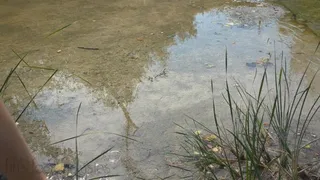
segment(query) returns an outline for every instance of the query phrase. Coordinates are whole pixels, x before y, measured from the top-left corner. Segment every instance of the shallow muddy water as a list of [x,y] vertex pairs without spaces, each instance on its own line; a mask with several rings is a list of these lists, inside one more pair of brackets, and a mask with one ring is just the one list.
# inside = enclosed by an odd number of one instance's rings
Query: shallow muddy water
[[[212,125],[212,106],[210,80],[214,83],[214,96],[218,105],[219,116],[228,123],[228,113],[225,109],[225,103],[221,95],[225,90],[225,51],[228,50],[228,75],[240,81],[249,89],[259,87],[253,81],[257,68],[258,78],[264,67],[252,67],[252,63],[263,59],[276,57],[280,63],[282,51],[287,61],[293,84],[309,62],[313,63],[307,77],[307,81],[311,80],[312,74],[320,65],[320,50],[314,52],[320,39],[305,26],[295,22],[289,12],[278,6],[262,2],[244,2],[200,0],[192,1],[158,1],[154,0],[88,1],[37,1],[29,2],[16,0],[0,2],[0,64],[0,79],[2,83],[9,71],[19,60],[12,50],[22,55],[29,51],[25,59],[29,66],[57,68],[58,72],[39,94],[23,116],[19,126],[42,166],[58,163],[74,164],[74,141],[67,141],[54,146],[49,144],[75,135],[75,120],[78,106],[81,102],[79,117],[78,133],[93,133],[79,138],[80,164],[84,164],[107,149],[113,147],[112,151],[97,160],[89,167],[83,171],[82,175],[90,174],[90,177],[108,174],[122,174],[117,179],[159,179],[167,177],[178,179],[191,173],[167,165],[181,166],[183,161],[170,153],[181,152],[181,140],[173,133],[180,130],[175,123],[192,128],[192,123],[187,125],[185,121],[188,115],[207,125]],[[32,96],[47,79],[53,71],[29,67],[23,62],[16,71]],[[30,98],[16,76],[11,79],[3,98],[16,116],[27,103]],[[320,87],[319,78],[315,78],[314,93],[318,92]],[[59,32],[47,37],[52,32],[71,23],[71,25]],[[131,137],[137,141],[124,138],[118,135]],[[272,72],[273,64],[267,71]]]

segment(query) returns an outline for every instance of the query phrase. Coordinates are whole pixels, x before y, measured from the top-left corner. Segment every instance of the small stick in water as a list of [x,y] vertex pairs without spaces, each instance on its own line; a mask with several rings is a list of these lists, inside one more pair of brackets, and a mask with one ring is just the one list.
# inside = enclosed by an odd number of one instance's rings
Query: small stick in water
[[99,48],[95,48],[85,47],[78,47],[79,49],[90,50],[99,50]]

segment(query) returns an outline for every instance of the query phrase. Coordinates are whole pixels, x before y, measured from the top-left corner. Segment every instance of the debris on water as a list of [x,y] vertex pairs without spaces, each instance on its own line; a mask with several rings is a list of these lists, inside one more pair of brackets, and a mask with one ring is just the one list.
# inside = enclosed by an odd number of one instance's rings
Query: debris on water
[[261,7],[266,6],[262,3],[256,5],[257,7]]
[[143,37],[139,37],[135,39],[139,40],[137,41],[143,41]]
[[153,82],[154,78],[150,76],[148,76],[148,80],[152,82]]
[[318,137],[314,134],[312,134],[310,135],[314,138]]
[[211,64],[205,63],[206,68],[210,69],[211,68],[215,67],[215,65]]
[[148,76],[148,80],[152,82],[158,77],[166,76],[167,74],[166,68],[164,68],[160,73],[155,75],[154,77]]
[[129,57],[132,59],[139,59],[139,55],[137,54],[133,54]]
[[59,172],[64,171],[64,163],[60,163],[56,165],[55,166],[53,169],[54,172]]
[[210,134],[203,136],[203,139],[207,141],[213,141],[217,139],[217,136],[213,134]]
[[266,57],[264,57],[260,58],[258,61],[257,59],[257,64],[265,64],[269,62],[270,60],[270,59]]
[[57,50],[57,53],[59,53],[63,50]]
[[14,123],[17,125],[19,125],[19,123],[17,122]]
[[300,133],[298,131],[297,136],[300,136]]
[[99,48],[85,47],[78,47],[76,48],[87,50],[99,50]]
[[200,132],[202,131],[198,130],[194,132],[196,135],[200,135],[202,133]]
[[246,66],[251,67],[256,67],[257,65],[258,64],[254,62],[248,63],[247,61]]
[[53,163],[47,163],[44,165],[51,167],[53,167],[54,170],[57,166],[57,168],[63,166],[64,169],[73,169],[75,166],[73,164],[63,163],[57,163],[59,164]]
[[176,34],[172,34],[167,36],[169,38],[173,38],[175,35]]
[[162,35],[164,32],[161,32]]
[[111,151],[109,152],[111,153],[119,153],[121,151],[115,150]]
[[309,144],[307,145],[303,148],[310,149],[311,147],[311,145]]
[[219,152],[223,151],[222,150],[222,148],[218,146],[217,146],[213,148],[212,147],[212,151],[216,153]]
[[228,22],[230,23],[226,23],[225,26],[227,27],[234,26],[236,24],[232,22]]
[[253,62],[248,62],[247,61],[246,66],[251,67],[256,67],[260,65],[261,66],[268,67],[266,66],[271,66],[274,64],[270,62],[263,63]]

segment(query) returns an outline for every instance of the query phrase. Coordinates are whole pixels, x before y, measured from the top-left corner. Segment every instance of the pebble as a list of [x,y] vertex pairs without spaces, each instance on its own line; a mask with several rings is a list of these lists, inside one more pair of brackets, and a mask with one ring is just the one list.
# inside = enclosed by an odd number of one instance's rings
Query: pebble
[[57,53],[60,53],[61,51],[62,50],[57,50]]

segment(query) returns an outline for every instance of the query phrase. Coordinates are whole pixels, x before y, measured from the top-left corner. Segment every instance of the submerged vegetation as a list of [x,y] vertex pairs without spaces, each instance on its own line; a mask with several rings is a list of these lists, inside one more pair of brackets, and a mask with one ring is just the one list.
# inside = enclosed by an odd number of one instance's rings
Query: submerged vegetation
[[[215,126],[212,130],[196,120],[192,119],[197,128],[201,128],[203,130],[192,131],[179,125],[184,130],[177,133],[184,137],[185,141],[183,147],[186,151],[187,155],[183,155],[201,171],[206,179],[291,179],[295,180],[302,179],[319,179],[318,167],[319,161],[307,160],[308,162],[302,161],[302,153],[305,149],[309,149],[313,143],[319,140],[319,137],[305,142],[308,128],[311,122],[314,118],[320,107],[319,100],[320,96],[315,97],[310,107],[305,104],[309,100],[311,87],[316,74],[305,88],[303,82],[309,67],[308,65],[301,77],[297,87],[291,87],[289,80],[289,73],[286,67],[281,64],[279,71],[275,63],[275,70],[274,79],[270,80],[266,68],[264,70],[257,93],[250,93],[244,86],[240,85],[236,87],[236,94],[231,92],[229,80],[226,77],[226,92],[223,96],[229,108],[230,119],[232,123],[231,127],[225,124],[225,119],[219,119],[219,113],[217,115],[215,99],[213,98],[213,118]],[[241,98],[241,102],[237,102],[235,96],[237,95]],[[213,82],[211,82],[212,93],[214,91]],[[227,56],[226,58],[226,75],[227,73]]]

